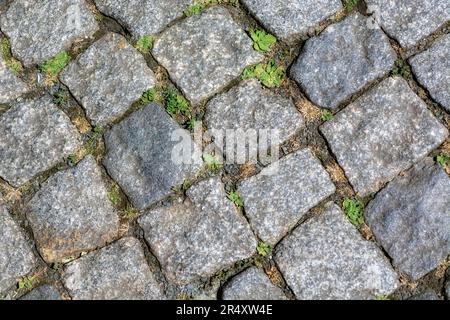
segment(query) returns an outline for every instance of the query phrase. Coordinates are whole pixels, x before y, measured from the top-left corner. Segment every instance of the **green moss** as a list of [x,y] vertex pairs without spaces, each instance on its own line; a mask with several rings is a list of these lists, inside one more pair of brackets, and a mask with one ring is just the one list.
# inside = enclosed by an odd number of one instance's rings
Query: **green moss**
[[108,197],[112,204],[115,206],[119,205],[122,199],[121,198],[120,190],[118,186],[117,185],[113,185],[110,189],[108,193]]
[[260,80],[263,85],[269,88],[281,86],[285,76],[285,69],[281,66],[277,66],[273,59],[266,63],[262,63],[252,66],[245,68],[242,75],[242,79],[256,78],[256,79]]
[[62,51],[59,53],[53,58],[47,61],[40,66],[40,70],[48,76],[52,77],[56,77],[67,65],[70,62],[71,58],[69,54],[65,51]]
[[321,117],[322,121],[331,121],[334,117],[332,112],[328,110],[324,110],[322,113]]
[[155,40],[153,36],[147,35],[145,35],[138,40],[135,47],[140,51],[145,54],[145,53],[149,53],[152,48],[153,48],[154,40]]
[[407,77],[411,75],[411,70],[410,68],[404,60],[399,58],[395,62],[394,67],[392,71],[392,75]]
[[199,14],[203,11],[205,7],[203,4],[197,3],[189,6],[184,12],[184,14],[188,17],[198,14]]
[[344,0],[344,8],[345,8],[347,12],[350,12],[354,10],[352,9],[355,9],[359,2],[359,0]]
[[364,205],[360,200],[354,199],[346,199],[343,203],[343,208],[346,215],[349,221],[354,225],[358,227],[360,227],[364,222]]
[[17,60],[13,58],[11,51],[10,43],[9,42],[7,38],[2,38],[0,41],[0,50],[6,65],[13,73],[17,75],[22,71],[23,71],[23,67],[21,63]]

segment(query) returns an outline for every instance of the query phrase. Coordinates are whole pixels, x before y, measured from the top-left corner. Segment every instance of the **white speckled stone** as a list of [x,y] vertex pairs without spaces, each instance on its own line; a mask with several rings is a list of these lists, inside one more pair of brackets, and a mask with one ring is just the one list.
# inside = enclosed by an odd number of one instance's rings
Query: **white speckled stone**
[[14,285],[15,285],[20,278],[31,272],[36,263],[36,259],[32,251],[32,246],[28,243],[22,230],[10,216],[6,208],[0,204],[0,294]]
[[170,281],[180,284],[184,284],[211,276],[215,273],[225,268],[230,267],[237,261],[248,258],[254,254],[257,244],[256,240],[245,218],[238,213],[232,202],[228,200],[222,183],[218,177],[199,182],[187,191],[188,198],[182,203],[178,202],[166,207],[160,207],[150,211],[144,216],[139,219],[139,224],[144,230],[146,239],[161,265],[164,272]]
[[273,245],[277,243],[310,209],[335,192],[335,187],[330,178],[318,159],[317,160],[308,148],[287,156],[270,165],[257,175],[245,180],[238,185],[238,192],[242,197],[246,214],[253,229],[262,240]]
[[79,133],[68,117],[53,104],[51,98],[47,96],[34,100],[28,100],[14,106],[0,117],[0,176],[14,186],[18,187],[43,172],[52,168],[81,146]]
[[95,4],[100,11],[106,15],[112,17],[117,20],[129,30],[135,38],[139,38],[145,35],[158,33],[163,30],[166,26],[174,20],[183,16],[184,10],[195,1],[191,0],[108,0],[95,0]]
[[252,41],[233,19],[228,11],[222,7],[213,7],[206,10],[201,14],[192,16],[164,31],[155,44],[152,52],[155,57],[168,71],[171,78],[180,88],[191,103],[196,104],[213,95],[228,85],[233,80],[239,77],[245,67],[257,63],[263,59],[262,55],[253,50]]
[[399,286],[398,277],[382,252],[374,243],[364,240],[359,232],[346,218],[340,208],[333,203],[327,203],[324,212],[301,225],[291,234],[286,237],[276,249],[275,259],[288,284],[299,300],[324,300],[341,299],[345,300],[364,299],[374,299],[379,295],[389,295]]
[[335,116],[333,120],[324,124],[321,129],[339,163],[343,168],[350,182],[358,193],[362,196],[378,191],[385,183],[390,181],[402,171],[407,169],[445,141],[448,135],[448,131],[433,115],[427,108],[426,104],[412,91],[405,80],[399,77],[394,77],[387,79],[369,91]]
[[281,289],[273,284],[267,276],[262,270],[255,267],[251,267],[232,278],[231,281],[226,284],[223,290],[223,299],[226,300],[288,300]]
[[51,263],[103,246],[114,239],[118,235],[119,219],[108,197],[108,192],[102,178],[100,169],[92,156],[88,156],[75,167],[58,173],[48,179],[28,204],[27,217],[32,227],[39,251],[44,260]]
[[15,75],[9,69],[6,64],[1,53],[0,54],[0,104],[7,104],[12,102],[28,91],[27,85],[20,79]]
[[443,169],[430,158],[416,165],[411,169],[388,184],[386,188],[380,191],[372,202],[370,202],[366,210],[366,221],[377,239],[392,259],[395,266],[415,280],[420,278],[438,266],[450,253],[450,179]]
[[352,96],[377,79],[389,73],[396,59],[396,55],[390,45],[387,37],[378,26],[369,29],[367,22],[367,18],[356,12],[348,17],[344,21],[331,25],[317,37],[309,39],[304,46],[300,55],[291,70],[291,75],[294,79],[303,89],[312,102],[321,107],[333,109],[338,107]]
[[18,0],[13,1],[7,12],[1,15],[0,20],[0,29],[7,35],[11,42],[12,53],[27,66],[35,64],[39,64],[53,57],[62,50],[67,50],[75,41],[86,38],[92,37],[98,29],[98,26],[94,16],[89,10],[84,0]]
[[133,103],[141,98],[143,92],[153,87],[156,81],[153,72],[147,65],[143,56],[127,42],[125,38],[118,34],[109,33],[90,47],[66,68],[60,76],[61,81],[68,86],[75,97],[86,110],[87,115],[93,122],[103,125],[113,121],[120,117],[130,108]]
[[409,61],[416,76],[419,82],[427,88],[433,98],[443,106],[450,112],[450,34],[447,34],[440,39],[429,49],[411,58]]
[[447,0],[412,0],[404,1],[382,0],[366,0],[370,12],[374,12],[378,18],[381,25],[386,32],[400,43],[402,47],[408,48],[416,45],[419,41],[433,33],[446,22],[450,20],[450,2]]
[[110,245],[80,258],[69,264],[65,268],[62,276],[65,286],[74,300],[161,300],[165,298],[161,285],[156,280],[148,265],[140,243],[137,239],[130,237],[125,237]]

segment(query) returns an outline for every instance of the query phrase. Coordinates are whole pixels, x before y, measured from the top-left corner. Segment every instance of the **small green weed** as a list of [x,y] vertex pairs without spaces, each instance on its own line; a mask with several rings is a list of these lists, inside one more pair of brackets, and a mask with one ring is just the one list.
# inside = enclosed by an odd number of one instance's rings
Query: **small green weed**
[[113,205],[117,206],[121,201],[120,189],[119,188],[117,185],[113,185],[110,189],[108,193],[108,197],[110,201],[111,201]]
[[360,227],[364,222],[364,205],[360,200],[352,199],[346,199],[343,203],[343,208],[346,215],[350,222],[354,225],[358,227]]
[[173,116],[178,115],[188,115],[190,111],[190,109],[188,101],[180,94],[174,89],[166,89],[163,94],[165,99],[166,109],[169,114]]
[[40,70],[48,76],[51,77],[56,77],[67,65],[70,62],[71,58],[69,54],[65,51],[62,51],[59,53],[53,58],[47,61],[40,66]]
[[142,94],[141,101],[144,104],[150,103],[155,101],[157,92],[155,88],[153,88],[146,91]]
[[321,117],[322,121],[331,121],[334,117],[331,111],[328,110],[324,110]]
[[260,242],[257,247],[257,251],[260,256],[265,257],[266,257],[272,254],[273,248],[272,246],[263,242]]
[[450,162],[450,156],[446,154],[441,154],[436,157],[436,161],[443,167],[446,167]]
[[153,48],[154,40],[155,40],[153,36],[147,35],[145,35],[138,40],[135,47],[140,51],[145,54],[151,52],[149,51]]
[[354,8],[358,5],[359,1],[360,0],[344,0],[344,8],[345,8],[347,12],[349,12],[353,11]]
[[67,161],[70,166],[74,166],[78,161],[78,159],[77,155],[73,154],[72,154],[67,157]]
[[376,298],[376,300],[382,301],[383,300],[390,300],[388,295],[377,295]]
[[205,6],[205,5],[198,3],[197,3],[189,6],[184,12],[184,14],[188,17],[198,14],[199,14],[204,10]]
[[222,166],[222,165],[218,159],[214,156],[209,154],[204,154],[203,157],[204,162],[205,162],[209,169],[215,171],[219,170]]
[[245,68],[241,79],[257,78],[256,79],[260,80],[263,85],[269,88],[275,87],[279,87],[282,83],[284,79],[285,73],[285,69],[281,66],[277,66],[273,59],[266,64],[262,63],[252,66]]
[[133,206],[129,205],[128,205],[123,212],[123,217],[127,219],[133,219],[139,216],[139,212]]
[[241,197],[237,191],[232,191],[234,192],[231,192],[227,195],[228,199],[232,202],[238,207],[240,208],[243,207],[244,203]]
[[394,67],[392,71],[392,74],[395,75],[405,77],[409,76],[411,74],[411,70],[410,68],[403,59],[397,59],[395,62]]
[[271,46],[275,44],[277,41],[276,37],[272,35],[267,33],[263,30],[250,30],[250,35],[253,41],[253,45],[255,50],[264,53],[270,50]]
[[18,289],[22,289],[31,290],[34,286],[35,281],[37,280],[37,276],[30,276],[26,277],[23,277],[23,278],[19,280],[17,285]]
[[11,50],[10,44],[7,38],[3,38],[0,40],[0,44],[1,54],[7,67],[15,74],[18,75],[23,69],[22,65],[18,60],[14,59],[12,55]]

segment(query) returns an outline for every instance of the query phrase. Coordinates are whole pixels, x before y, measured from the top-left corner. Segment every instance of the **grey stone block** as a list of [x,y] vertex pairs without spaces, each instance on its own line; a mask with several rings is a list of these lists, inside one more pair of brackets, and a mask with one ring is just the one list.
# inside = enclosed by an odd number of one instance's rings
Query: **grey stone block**
[[0,117],[0,159],[0,176],[17,188],[44,171],[52,168],[81,146],[79,133],[68,117],[53,104],[50,97],[45,96],[37,99],[21,102],[10,109]]
[[273,245],[277,243],[282,237],[290,231],[301,218],[305,214],[318,203],[334,193],[335,187],[330,178],[318,159],[317,160],[308,148],[287,156],[267,167],[259,174],[241,182],[238,186],[238,191],[244,202],[246,214],[253,229],[262,240]]
[[288,284],[299,300],[328,300],[341,299],[345,300],[360,299],[374,299],[379,295],[389,295],[399,286],[398,277],[390,265],[388,260],[374,243],[364,240],[358,231],[346,218],[341,210],[333,203],[328,203],[324,212],[301,225],[291,234],[285,238],[276,249],[275,259]]
[[227,199],[223,184],[219,178],[211,178],[195,185],[187,191],[188,198],[183,202],[175,202],[171,206],[157,208],[150,211],[144,216],[139,219],[139,224],[144,230],[146,239],[161,265],[163,270],[170,281],[180,284],[185,284],[206,278],[225,268],[230,267],[237,261],[248,258],[254,254],[257,245],[256,240],[245,218],[238,213],[232,202]]
[[407,169],[441,144],[448,137],[448,131],[432,114],[427,108],[426,104],[412,91],[404,79],[397,77],[387,79],[358,99],[341,112],[336,115],[333,120],[322,125],[321,130],[355,190],[362,196],[378,191],[385,183],[390,181],[400,172]]
[[57,289],[53,286],[49,285],[42,285],[37,288],[33,289],[33,290],[22,297],[21,296],[20,300],[27,300],[38,301],[42,300],[42,301],[46,300],[53,301],[58,300],[62,300],[62,298],[60,294]]
[[152,52],[155,57],[168,71],[171,78],[180,88],[191,103],[196,104],[213,95],[224,88],[233,80],[239,77],[245,67],[257,63],[263,59],[262,55],[253,50],[252,41],[233,19],[228,11],[221,7],[213,7],[206,10],[201,14],[192,16],[164,31],[161,36],[156,42]]
[[0,54],[0,104],[7,104],[12,102],[28,91],[27,85],[20,79],[15,75],[9,69],[6,64],[1,53]]
[[356,12],[348,17],[344,21],[331,25],[317,37],[309,39],[306,43],[298,59],[291,69],[291,76],[298,82],[312,102],[321,107],[333,109],[339,106],[375,80],[389,73],[396,59],[396,55],[390,45],[387,37],[378,26],[371,28],[367,25],[367,18]]
[[102,246],[111,241],[118,235],[119,219],[108,197],[108,192],[102,180],[101,172],[92,156],[89,156],[73,168],[57,173],[46,181],[28,204],[27,216],[32,227],[39,251],[46,262],[56,262]]
[[393,181],[384,189],[379,192],[376,197],[368,206],[366,210],[366,221],[372,230],[375,236],[393,260],[393,264],[397,266],[400,270],[416,280],[420,278],[438,266],[450,253],[450,179],[439,165],[435,164],[431,158],[427,158]]
[[90,47],[66,68],[60,76],[61,81],[68,86],[75,97],[86,110],[87,115],[93,122],[103,125],[113,121],[122,116],[131,106],[134,102],[140,99],[144,91],[154,87],[156,81],[153,72],[147,65],[143,56],[127,42],[125,38],[118,34],[109,33]]

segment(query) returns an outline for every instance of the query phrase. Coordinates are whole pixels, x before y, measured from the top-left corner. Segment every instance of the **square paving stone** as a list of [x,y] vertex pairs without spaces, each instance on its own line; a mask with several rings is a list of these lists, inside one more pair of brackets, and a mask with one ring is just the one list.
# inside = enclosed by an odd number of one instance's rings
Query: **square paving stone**
[[396,59],[396,54],[390,46],[388,38],[379,27],[369,28],[366,17],[356,13],[339,23],[329,26],[320,36],[307,41],[298,59],[291,69],[291,76],[300,85],[312,102],[321,107],[333,109],[338,107],[352,96],[367,86],[375,80],[384,76],[389,73]]
[[191,103],[196,104],[213,95],[224,88],[233,80],[239,77],[245,67],[259,62],[263,59],[262,55],[253,50],[253,45],[251,40],[247,35],[233,19],[228,11],[221,7],[212,7],[201,14],[190,17],[166,30],[156,42],[153,51],[153,55],[168,71],[171,78],[180,88]]
[[60,294],[57,289],[53,286],[49,285],[42,285],[37,288],[33,289],[33,290],[22,297],[21,296],[20,300],[45,301],[46,299],[47,301],[51,301],[62,300],[62,298]]
[[420,83],[427,88],[433,98],[450,112],[450,34],[447,34],[440,39],[428,50],[415,56],[409,60],[415,75]]
[[7,12],[0,16],[0,29],[7,35],[11,42],[12,53],[27,66],[35,64],[39,64],[53,57],[62,50],[67,50],[75,41],[86,38],[92,37],[98,29],[98,26],[94,16],[89,10],[84,0],[15,0],[11,4]]
[[118,234],[119,219],[108,197],[108,192],[103,182],[100,169],[92,156],[88,156],[75,167],[58,173],[48,179],[28,204],[27,217],[32,227],[39,251],[46,262],[56,262],[105,245],[113,240]]
[[340,208],[333,203],[327,203],[324,212],[301,225],[291,234],[285,238],[276,249],[275,260],[284,276],[287,283],[294,292],[297,298],[303,300],[328,300],[341,299],[345,300],[366,299],[374,299],[380,295],[390,295],[399,285],[397,275],[380,249],[372,242],[364,240],[359,232],[346,218]]
[[413,0],[403,1],[381,0],[367,0],[366,2],[370,11],[374,13],[383,29],[392,37],[396,39],[402,47],[408,48],[416,45],[421,40],[434,32],[447,22],[450,18],[450,2],[447,0]]
[[128,29],[136,39],[146,35],[158,33],[174,20],[183,16],[184,12],[194,0],[110,0],[95,0],[95,4],[100,11],[106,15],[112,17],[118,21]]
[[17,283],[20,278],[30,273],[36,264],[36,259],[32,251],[32,246],[28,243],[23,231],[11,217],[5,207],[0,204],[0,293],[5,291]]
[[200,182],[187,190],[187,199],[183,202],[176,202],[170,206],[155,208],[139,219],[139,224],[143,228],[145,238],[161,264],[164,272],[170,281],[180,284],[186,284],[193,281],[209,277],[225,268],[231,267],[235,262],[248,258],[253,255],[256,249],[257,242],[245,218],[239,214],[233,203],[228,199],[220,178],[216,177]]
[[[243,82],[229,91],[214,98],[209,102],[206,108],[205,122],[208,129],[214,138],[218,146],[223,144],[227,139],[227,130],[233,130],[234,135],[237,131],[242,129],[243,133],[249,130],[255,130],[261,140],[264,134],[261,130],[277,130],[279,140],[275,145],[277,146],[295,135],[300,129],[304,127],[304,118],[296,109],[292,99],[281,96],[263,88],[257,80],[252,79]],[[262,142],[258,145],[260,154],[265,155],[267,150],[271,148],[271,141],[267,141],[267,145],[264,149]],[[234,141],[242,141],[242,136],[235,136]],[[237,150],[235,142],[233,150]],[[269,136],[272,133],[268,131]]]
[[51,169],[81,146],[80,135],[68,117],[53,104],[51,98],[46,96],[37,99],[24,101],[11,108],[0,117],[0,160],[0,176],[17,188],[44,171]]
[[288,300],[281,289],[273,284],[262,270],[255,267],[252,267],[232,278],[230,282],[226,284],[223,290],[223,299],[226,300]]
[[12,102],[28,91],[27,85],[15,75],[11,71],[6,64],[1,53],[0,54],[0,104],[7,104]]
[[246,214],[253,229],[262,240],[274,246],[310,209],[335,192],[335,187],[330,178],[318,159],[317,160],[308,148],[287,156],[267,167],[259,174],[241,182],[238,186],[238,192],[242,197]]
[[125,38],[118,34],[109,33],[90,47],[65,69],[60,76],[61,81],[68,86],[75,97],[86,110],[87,116],[94,122],[102,125],[115,120],[124,114],[134,102],[140,99],[144,91],[155,86],[155,79],[153,71],[148,67],[143,56],[127,42]]
[[376,238],[393,260],[395,266],[415,280],[420,278],[438,266],[450,253],[450,179],[442,168],[434,162],[431,158],[427,158],[402,175],[393,180],[388,186],[379,192],[376,197],[368,206],[366,210],[366,220]]
[[131,237],[127,237],[119,240],[111,245],[89,254],[68,264],[65,269],[62,276],[65,286],[74,300],[159,300],[164,299],[162,287],[156,280],[147,263],[141,244],[137,239]]
[[[193,142],[189,133],[179,127],[177,123],[168,115],[162,107],[157,104],[151,104],[137,111],[105,134],[105,140],[107,152],[104,163],[110,175],[122,188],[137,208],[142,210],[170,195],[173,188],[182,185],[185,180],[193,177],[202,167],[201,151],[197,145]],[[180,154],[176,151],[181,149]]]
[[426,104],[412,91],[405,80],[399,77],[395,77],[387,79],[365,94],[320,128],[329,144],[339,163],[343,168],[347,177],[357,192],[362,196],[378,191],[385,183],[390,181],[400,172],[407,169],[441,144],[448,135],[448,131],[432,114],[427,108]]
[[284,40],[289,41],[296,40],[310,31],[310,29],[315,27],[332,15],[342,9],[342,3],[338,0],[242,0],[244,4],[255,17],[268,29],[278,37]]

